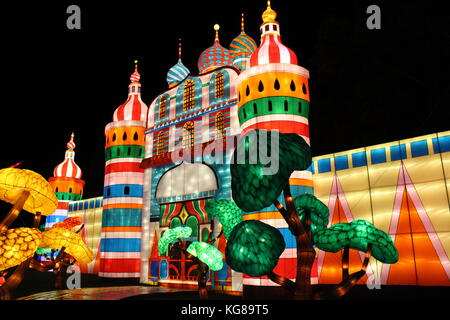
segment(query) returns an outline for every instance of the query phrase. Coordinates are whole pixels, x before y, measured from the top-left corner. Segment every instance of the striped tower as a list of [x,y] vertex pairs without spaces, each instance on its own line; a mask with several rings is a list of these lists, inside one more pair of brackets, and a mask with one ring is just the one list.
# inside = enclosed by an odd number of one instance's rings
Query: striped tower
[[46,217],[45,229],[49,229],[54,224],[66,219],[68,214],[68,205],[70,201],[81,200],[85,183],[81,178],[82,172],[78,165],[74,162],[75,152],[74,134],[72,133],[70,141],[66,144],[67,148],[64,161],[59,164],[54,168],[53,177],[47,179],[55,192],[58,199],[58,209],[51,215]]
[[[272,10],[269,0],[267,10],[262,14],[263,22],[260,28],[261,32],[261,44],[251,55],[246,69],[238,76],[238,115],[242,131],[242,135],[251,130],[259,129],[268,130],[277,130],[282,133],[295,133],[303,137],[308,144],[310,143],[308,122],[309,104],[308,70],[299,66],[295,53],[281,43],[279,22],[275,21],[276,13]],[[275,207],[272,205],[257,212],[250,212],[244,216],[244,220],[254,219],[263,221],[279,229],[285,238],[286,247],[274,271],[295,281],[296,273],[296,243],[285,221]],[[308,171],[295,171],[290,178],[291,192],[294,197],[302,193],[313,193],[312,172]],[[266,277],[252,278],[244,275],[243,285],[256,286],[276,285]],[[280,201],[284,204],[284,200],[280,197]]]
[[115,110],[112,122],[105,127],[106,142],[105,151],[105,172],[103,206],[101,242],[101,259],[99,276],[120,278],[139,277],[141,237],[141,221],[144,171],[139,165],[144,157],[145,133],[147,113],[148,108],[141,98],[141,91],[140,76],[137,69],[137,60],[135,70],[131,76],[127,100]]

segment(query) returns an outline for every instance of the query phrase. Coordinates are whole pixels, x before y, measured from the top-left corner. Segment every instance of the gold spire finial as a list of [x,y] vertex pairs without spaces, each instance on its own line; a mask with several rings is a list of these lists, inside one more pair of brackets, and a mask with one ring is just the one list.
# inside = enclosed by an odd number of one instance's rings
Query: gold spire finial
[[267,8],[262,15],[263,22],[266,23],[276,22],[275,19],[277,15],[275,11],[271,8],[271,5],[270,0],[268,0],[267,3]]
[[137,71],[138,67],[138,60],[134,60],[135,66],[135,71]]
[[181,52],[182,54],[181,45],[181,38],[179,38],[179,46],[178,51],[179,59],[181,59]]
[[219,38],[218,32],[220,28],[220,25],[219,24],[215,24],[214,26],[215,34],[215,39],[218,40]]
[[244,14],[242,11],[241,24],[241,31],[244,32],[246,32],[244,30],[245,26],[244,21]]
[[71,141],[73,141],[74,137],[74,132],[72,132],[71,137]]

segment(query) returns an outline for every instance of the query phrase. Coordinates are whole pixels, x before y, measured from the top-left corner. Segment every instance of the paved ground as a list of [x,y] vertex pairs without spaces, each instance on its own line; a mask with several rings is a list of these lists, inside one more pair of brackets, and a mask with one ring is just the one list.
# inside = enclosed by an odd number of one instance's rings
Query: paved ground
[[191,291],[188,289],[184,289],[161,287],[137,286],[120,286],[116,287],[90,288],[67,290],[60,290],[43,292],[34,294],[19,298],[16,300],[118,300],[139,295],[185,291]]

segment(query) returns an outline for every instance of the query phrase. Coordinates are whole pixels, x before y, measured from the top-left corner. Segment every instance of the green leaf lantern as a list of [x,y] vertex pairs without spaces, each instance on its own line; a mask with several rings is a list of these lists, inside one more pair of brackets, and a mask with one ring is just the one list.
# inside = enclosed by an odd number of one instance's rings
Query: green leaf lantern
[[185,238],[189,237],[192,233],[192,229],[189,227],[185,227],[182,226],[166,230],[161,237],[158,242],[158,248],[160,255],[164,255],[167,251],[169,244],[173,242],[175,240],[179,238]]
[[208,213],[216,217],[221,224],[222,224],[225,238],[228,239],[234,227],[242,221],[242,210],[237,206],[235,202],[227,200],[219,200],[217,201],[211,200],[206,204],[205,208]]
[[[311,149],[301,136],[294,134],[287,134],[279,133],[279,138],[273,145],[270,136],[274,133],[264,130],[252,130],[245,134],[242,138],[233,154],[233,162],[230,167],[232,179],[231,181],[232,193],[233,198],[236,203],[243,211],[248,212],[259,210],[271,205],[278,197],[293,171],[298,170],[305,170],[311,165]],[[273,163],[267,161],[263,161],[260,156],[261,146],[266,146],[267,152],[262,152],[263,155],[267,155],[270,151],[270,158],[277,158],[279,162],[278,170],[272,174],[263,174],[263,169],[274,168]],[[264,135],[268,136],[264,144]],[[252,157],[256,157],[256,161],[253,161]]]
[[302,194],[294,199],[294,205],[299,215],[301,221],[304,225],[306,222],[306,214],[308,213],[310,216],[310,222],[311,232],[314,242],[314,236],[317,232],[326,228],[329,222],[329,210],[327,206],[321,201],[311,194]]
[[280,256],[285,248],[285,242],[283,237],[279,230],[269,225],[257,220],[247,220],[240,223],[233,229],[227,243],[226,250],[226,262],[233,270],[245,273],[250,276],[257,277],[268,274],[276,265]]
[[355,220],[350,223],[341,223],[333,225],[329,228],[318,232],[315,237],[315,243],[318,248],[324,251],[331,252],[336,252],[343,249],[347,244],[352,249],[366,252],[370,242],[372,245],[372,256],[383,263],[392,264],[398,262],[398,252],[390,236],[381,230],[374,227],[370,222],[363,220]]
[[211,270],[216,271],[220,271],[223,267],[223,257],[221,253],[215,246],[208,244],[204,242],[193,241],[189,246],[186,251],[196,257],[208,266]]

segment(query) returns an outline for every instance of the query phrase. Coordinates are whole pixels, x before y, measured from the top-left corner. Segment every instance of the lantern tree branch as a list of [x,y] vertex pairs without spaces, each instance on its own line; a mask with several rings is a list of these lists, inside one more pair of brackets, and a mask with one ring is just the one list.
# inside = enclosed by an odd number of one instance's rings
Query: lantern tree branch
[[365,253],[365,258],[363,262],[360,270],[349,275],[340,282],[334,289],[327,293],[322,292],[316,295],[314,299],[322,299],[329,295],[333,296],[338,297],[345,295],[349,290],[353,288],[360,279],[366,274],[366,270],[371,256],[372,256],[372,245],[370,242]]
[[283,287],[292,292],[295,292],[296,286],[295,282],[294,282],[287,278],[283,276],[277,274],[272,271],[268,274],[267,273],[268,278],[272,281]]
[[23,190],[11,209],[10,210],[0,223],[0,234],[2,234],[6,232],[11,224],[14,222],[20,213],[24,205],[30,194],[30,192],[26,190]]

